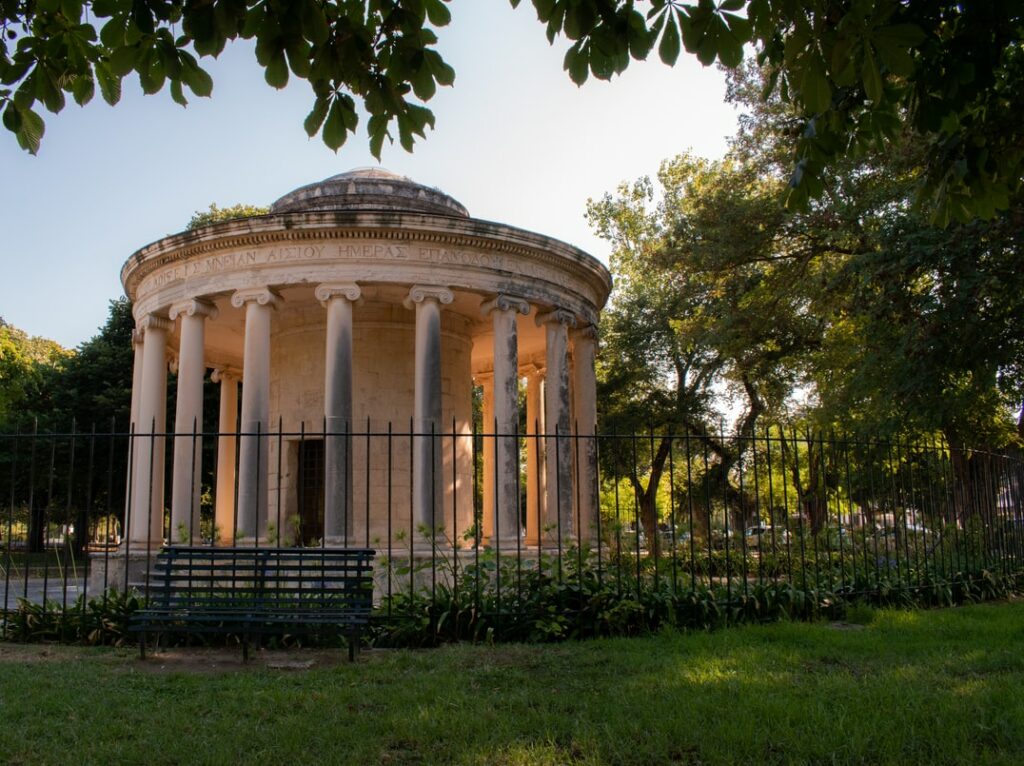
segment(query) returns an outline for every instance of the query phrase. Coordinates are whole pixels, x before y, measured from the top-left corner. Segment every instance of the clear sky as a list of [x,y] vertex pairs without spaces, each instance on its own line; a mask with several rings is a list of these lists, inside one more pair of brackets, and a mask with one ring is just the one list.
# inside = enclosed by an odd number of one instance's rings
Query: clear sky
[[[144,97],[135,82],[126,81],[122,102],[111,109],[98,97],[83,109],[71,102],[60,115],[46,115],[47,129],[38,157],[25,154],[6,130],[0,129],[0,316],[25,330],[72,347],[93,335],[106,318],[108,300],[124,294],[118,276],[125,259],[140,246],[185,228],[194,211],[241,202],[267,205],[294,188],[360,166],[375,165],[363,129],[336,154],[303,133],[302,121],[313,103],[308,83],[295,80],[281,92],[268,87],[247,43],[235,43],[216,61],[203,62],[214,78],[213,98],[192,100],[186,110],[174,104],[166,92]],[[735,127],[736,111],[724,102],[724,77],[684,53],[673,70],[653,60],[632,66],[612,83],[593,81],[578,89],[561,69],[565,40],[550,46],[529,2],[512,11],[507,0],[457,0],[452,3],[452,24],[441,31],[439,49],[457,73],[454,87],[441,89],[430,103],[437,127],[408,154],[397,145],[385,146],[381,166],[446,191],[465,205],[473,216],[526,228],[575,244],[607,262],[608,245],[591,233],[584,217],[586,200],[614,189],[618,183],[656,172],[660,161],[688,149],[705,156],[720,157]]]

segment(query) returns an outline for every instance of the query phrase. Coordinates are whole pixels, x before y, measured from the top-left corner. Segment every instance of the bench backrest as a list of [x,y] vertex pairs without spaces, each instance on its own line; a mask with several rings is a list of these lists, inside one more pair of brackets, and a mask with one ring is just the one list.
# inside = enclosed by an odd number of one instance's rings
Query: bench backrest
[[149,602],[154,607],[180,609],[205,609],[309,612],[326,610],[368,613],[372,608],[373,585],[372,564],[375,551],[371,549],[334,548],[219,548],[200,546],[170,546],[158,554],[149,589]]

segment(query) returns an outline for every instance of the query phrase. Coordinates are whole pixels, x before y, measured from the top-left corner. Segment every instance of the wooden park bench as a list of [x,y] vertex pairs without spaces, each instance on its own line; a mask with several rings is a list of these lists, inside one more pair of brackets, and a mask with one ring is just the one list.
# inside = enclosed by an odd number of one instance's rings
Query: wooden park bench
[[159,551],[149,579],[147,605],[130,616],[129,631],[139,633],[140,656],[145,659],[148,633],[163,634],[233,634],[241,638],[244,660],[248,659],[249,641],[271,635],[343,634],[347,640],[350,660],[354,660],[361,634],[370,619],[373,592],[372,565],[375,550],[343,548],[279,548],[172,546]]

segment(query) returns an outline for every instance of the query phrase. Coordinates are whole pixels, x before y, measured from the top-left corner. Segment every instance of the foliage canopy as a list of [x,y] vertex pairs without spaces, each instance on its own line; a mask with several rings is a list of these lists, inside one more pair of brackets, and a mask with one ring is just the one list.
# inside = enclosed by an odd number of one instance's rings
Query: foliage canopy
[[[992,217],[1020,186],[1024,163],[1020,115],[1024,112],[1024,6],[1014,0],[963,3],[950,0],[814,0],[532,0],[550,43],[562,35],[570,41],[563,66],[575,83],[610,78],[656,51],[661,61],[673,66],[684,49],[705,64],[737,68],[752,49],[771,74],[763,94],[792,104],[800,119],[790,136],[789,205],[800,209],[823,192],[825,168],[839,157],[886,145],[908,125],[928,147],[918,198],[942,221]],[[303,0],[299,2],[152,0],[3,0],[0,4],[0,105],[4,125],[27,151],[37,152],[45,127],[37,105],[54,114],[63,108],[68,94],[80,105],[92,100],[97,86],[108,104],[118,103],[124,77],[134,72],[146,94],[167,88],[175,102],[187,104],[185,92],[208,97],[214,85],[198,60],[221,53],[229,41],[254,39],[257,62],[271,87],[283,88],[292,76],[309,81],[314,99],[303,127],[336,151],[359,126],[359,106],[366,111],[370,151],[379,158],[384,141],[397,139],[407,151],[435,120],[425,105],[440,86],[453,85],[455,73],[438,52],[436,30],[450,23],[448,0]]]

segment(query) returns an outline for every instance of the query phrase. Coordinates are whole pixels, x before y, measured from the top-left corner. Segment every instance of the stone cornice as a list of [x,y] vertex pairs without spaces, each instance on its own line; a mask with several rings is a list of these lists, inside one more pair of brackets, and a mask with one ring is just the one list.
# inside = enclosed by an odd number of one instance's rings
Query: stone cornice
[[567,271],[588,282],[597,295],[606,298],[611,288],[611,278],[607,269],[591,255],[569,244],[522,229],[478,219],[464,219],[420,214],[364,212],[294,213],[261,216],[224,222],[169,236],[145,246],[130,256],[121,269],[121,279],[127,294],[134,299],[137,286],[149,274],[165,265],[187,261],[195,256],[219,251],[284,242],[301,242],[305,240],[375,239],[397,241],[413,240],[455,247],[469,247],[520,256]]

